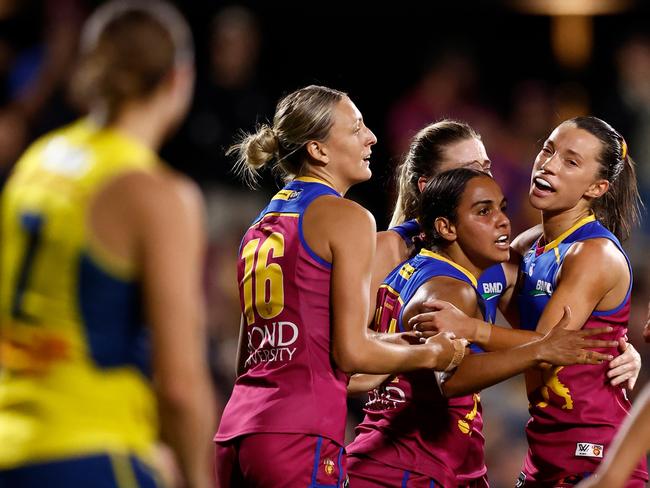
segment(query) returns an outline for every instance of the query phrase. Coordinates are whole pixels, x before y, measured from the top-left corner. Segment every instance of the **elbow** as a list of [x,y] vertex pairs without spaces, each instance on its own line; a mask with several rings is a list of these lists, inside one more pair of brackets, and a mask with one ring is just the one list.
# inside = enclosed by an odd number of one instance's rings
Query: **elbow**
[[335,347],[332,352],[332,357],[334,362],[338,368],[342,371],[347,374],[351,374],[355,373],[359,371],[359,364],[360,362],[357,355],[353,354],[352,351],[341,348],[337,348]]

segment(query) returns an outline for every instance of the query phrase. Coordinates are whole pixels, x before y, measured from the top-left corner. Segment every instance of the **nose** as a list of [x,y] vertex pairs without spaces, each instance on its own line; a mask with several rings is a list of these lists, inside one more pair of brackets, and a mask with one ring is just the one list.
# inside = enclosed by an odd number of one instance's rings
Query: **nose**
[[497,227],[506,230],[509,234],[511,224],[509,219],[505,212],[501,209],[498,213],[496,223]]
[[553,174],[556,172],[558,159],[557,154],[558,153],[554,153],[548,157],[541,163],[540,168],[542,171]]
[[367,143],[370,147],[371,146],[377,143],[377,138],[373,132],[368,128],[366,128],[367,130]]

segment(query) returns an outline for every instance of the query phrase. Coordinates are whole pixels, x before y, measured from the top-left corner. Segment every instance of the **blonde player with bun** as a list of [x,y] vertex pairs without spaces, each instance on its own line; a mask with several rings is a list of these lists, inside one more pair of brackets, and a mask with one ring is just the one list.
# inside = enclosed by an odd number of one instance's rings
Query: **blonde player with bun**
[[268,164],[288,182],[272,199],[244,235],[239,252],[238,276],[242,314],[238,363],[238,378],[216,434],[218,475],[221,486],[342,486],[346,482],[344,443],[347,374],[352,372],[385,373],[425,368],[442,370],[454,367],[464,355],[464,342],[443,334],[433,337],[424,344],[413,346],[376,341],[368,331],[370,305],[370,279],[375,250],[375,222],[369,212],[343,196],[352,185],[369,180],[371,148],[377,141],[348,95],[323,86],[309,86],[288,94],[278,103],[272,125],[263,127],[236,146],[242,172],[250,180]]
[[209,453],[214,401],[206,365],[201,280],[203,247],[203,206],[197,187],[169,169],[155,153],[186,112],[194,88],[193,51],[189,29],[180,14],[166,2],[125,0],[106,3],[92,15],[84,29],[80,64],[75,76],[75,92],[88,104],[89,116],[44,136],[33,144],[20,159],[2,195],[0,289],[0,486],[23,487],[159,487],[152,463],[160,431],[175,453],[187,487],[210,487]]

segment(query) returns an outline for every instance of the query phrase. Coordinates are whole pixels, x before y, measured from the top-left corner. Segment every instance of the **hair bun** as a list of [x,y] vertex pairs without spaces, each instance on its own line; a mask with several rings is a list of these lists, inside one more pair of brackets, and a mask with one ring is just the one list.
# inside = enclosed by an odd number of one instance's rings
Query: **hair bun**
[[262,125],[256,133],[250,135],[245,142],[246,147],[245,154],[248,165],[257,169],[262,167],[272,159],[277,156],[279,147],[279,142],[275,132],[269,125]]

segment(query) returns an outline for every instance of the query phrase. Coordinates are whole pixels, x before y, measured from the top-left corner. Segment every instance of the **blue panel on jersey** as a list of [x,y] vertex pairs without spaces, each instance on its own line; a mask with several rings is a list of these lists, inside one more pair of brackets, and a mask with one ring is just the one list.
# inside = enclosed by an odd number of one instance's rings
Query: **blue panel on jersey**
[[497,314],[498,304],[500,297],[506,289],[506,278],[501,264],[497,264],[488,268],[482,273],[478,279],[478,284],[477,288],[484,306],[484,317],[487,322],[495,323]]
[[109,275],[100,268],[87,256],[83,254],[80,264],[79,293],[80,308],[91,355],[98,366],[106,368],[133,365],[150,377],[150,346],[148,329],[142,323],[140,300],[140,288],[134,283],[125,282]]
[[538,253],[535,243],[524,256],[520,268],[520,272],[523,277],[522,284],[518,297],[521,316],[521,328],[528,330],[535,330],[546,305],[550,301],[554,290],[558,287],[557,277],[565,257],[573,243],[595,238],[606,238],[613,242],[626,259],[630,270],[630,283],[625,299],[616,307],[611,310],[603,311],[592,311],[592,315],[600,316],[613,314],[621,309],[629,297],[632,286],[632,269],[628,258],[617,238],[596,219],[583,224],[557,244],[554,249]]
[[310,182],[295,180],[287,184],[271,201],[254,220],[255,223],[261,220],[266,214],[273,213],[284,213],[299,214],[299,238],[301,243],[304,248],[316,262],[327,268],[331,268],[331,264],[319,256],[310,248],[305,239],[302,228],[302,223],[304,212],[312,201],[321,196],[325,195],[340,196],[338,192],[325,184],[317,182]]

